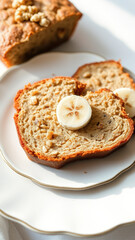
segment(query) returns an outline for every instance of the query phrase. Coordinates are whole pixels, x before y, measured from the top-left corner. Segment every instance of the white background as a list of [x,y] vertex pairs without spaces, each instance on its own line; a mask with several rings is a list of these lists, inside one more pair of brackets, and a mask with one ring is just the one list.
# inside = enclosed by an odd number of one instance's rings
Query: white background
[[[117,60],[121,59],[122,65],[135,72],[135,0],[73,0],[72,1],[82,12],[84,14],[71,40],[54,50],[57,51],[84,51],[93,52],[103,56],[108,59],[113,59]],[[9,240],[17,240],[21,239],[30,240],[60,240],[62,239],[67,240],[72,239],[76,239],[75,237],[63,236],[46,236],[41,234],[35,233],[23,227],[18,224],[10,223],[8,230],[10,234]],[[113,239],[122,240],[135,240],[135,224],[129,224],[131,225],[122,226],[104,235],[96,237],[92,237],[89,239],[98,240],[115,240]],[[12,235],[15,234],[15,227],[19,232],[19,236],[16,237]],[[1,73],[4,71],[5,67],[1,63],[0,67]],[[0,225],[2,228],[6,227],[5,223],[1,223]],[[84,237],[79,239],[85,239]]]

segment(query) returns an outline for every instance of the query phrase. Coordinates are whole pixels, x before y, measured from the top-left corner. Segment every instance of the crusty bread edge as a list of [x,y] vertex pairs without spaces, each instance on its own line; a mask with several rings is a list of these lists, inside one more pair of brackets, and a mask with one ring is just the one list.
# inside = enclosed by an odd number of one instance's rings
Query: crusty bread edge
[[[73,34],[77,26],[78,22],[83,15],[78,9],[74,6],[77,11],[77,12],[72,13],[64,18],[64,19],[58,21],[60,22],[64,20],[73,16],[79,17],[76,20],[76,22],[73,28],[71,33],[70,34],[67,39],[66,39],[62,42],[58,43],[53,46],[52,46],[49,48],[48,49],[46,52],[45,50],[44,53],[47,52],[52,49],[56,47],[69,40],[70,38]],[[8,60],[7,54],[11,51],[10,50],[18,45],[23,44],[25,44],[25,42],[28,42],[30,38],[33,35],[30,35],[28,40],[27,41],[23,42],[17,42],[13,45],[8,48],[7,51],[4,52],[3,57],[1,53],[0,55],[0,59],[8,68],[14,65],[12,62],[13,61]],[[26,59],[28,60],[38,55],[38,53],[36,54],[30,58]],[[55,25],[55,23],[52,23],[52,25]],[[43,28],[41,31],[42,31],[45,29]],[[40,54],[43,53],[43,52],[40,52]],[[22,64],[24,62],[23,60]],[[72,2],[71,4],[73,5]]]
[[[116,99],[117,98],[121,100],[120,101],[122,108],[122,114],[124,118],[128,119],[129,125],[130,125],[130,129],[129,133],[127,137],[116,144],[112,146],[105,149],[96,149],[92,151],[82,151],[59,158],[55,158],[41,155],[41,154],[30,150],[22,137],[20,133],[18,122],[18,117],[20,109],[19,102],[19,98],[23,92],[27,89],[32,86],[35,86],[41,83],[43,83],[50,79],[45,79],[40,81],[39,81],[31,85],[31,84],[26,85],[24,89],[18,91],[14,99],[14,106],[17,112],[14,115],[14,119],[19,139],[21,145],[29,159],[35,162],[55,168],[59,168],[69,162],[81,159],[92,158],[103,157],[107,155],[113,151],[117,148],[128,142],[132,135],[134,130],[134,124],[132,119],[128,117],[128,116],[125,111],[124,104],[124,102],[118,96],[114,95]],[[81,92],[82,91],[83,91],[85,86],[86,85],[82,84],[75,79],[77,85],[75,86],[79,87],[78,91],[77,92],[80,96]],[[56,77],[51,79],[56,80],[54,79],[61,78],[62,80],[67,79],[72,79],[74,78],[66,77]],[[96,92],[97,93],[102,93],[100,92],[105,91],[112,92],[108,89],[101,89]]]
[[96,62],[84,64],[85,65],[80,66],[72,76],[72,77],[77,78],[78,78],[79,73],[82,69],[82,68],[93,65],[98,65],[101,66],[99,65],[105,63],[109,63],[116,64],[118,66],[122,73],[123,74],[128,77],[130,82],[133,89],[135,90],[135,84],[129,73],[125,72],[124,71],[123,67],[120,62],[121,61],[109,60],[105,60],[107,61]]
[[56,77],[48,78],[41,80],[38,81],[32,84],[30,83],[26,85],[25,85],[24,89],[19,90],[16,95],[14,99],[14,107],[18,113],[20,110],[19,104],[18,100],[21,95],[21,93],[22,95],[24,91],[29,89],[30,87],[34,87],[40,84],[44,83],[49,80],[52,79],[52,81],[56,82],[54,81],[58,79],[65,80],[74,80],[76,84],[75,94],[77,95],[81,95],[81,94],[84,90],[86,86],[86,84],[84,84],[78,81],[72,77],[70,77],[66,76],[68,77],[58,76]]

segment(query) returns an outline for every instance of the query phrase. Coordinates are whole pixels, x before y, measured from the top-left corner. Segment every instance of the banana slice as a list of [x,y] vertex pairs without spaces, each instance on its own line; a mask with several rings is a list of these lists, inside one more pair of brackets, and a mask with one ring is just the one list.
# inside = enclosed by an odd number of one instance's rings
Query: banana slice
[[113,92],[116,94],[121,98],[122,98],[125,103],[125,107],[126,111],[129,115],[129,117],[133,118],[135,115],[135,91],[133,89],[127,88],[121,88],[117,89]]
[[89,104],[85,98],[79,96],[73,95],[65,97],[58,103],[56,112],[57,118],[60,124],[65,127],[71,130],[76,130],[81,128],[87,125],[90,120],[92,114],[92,110]]

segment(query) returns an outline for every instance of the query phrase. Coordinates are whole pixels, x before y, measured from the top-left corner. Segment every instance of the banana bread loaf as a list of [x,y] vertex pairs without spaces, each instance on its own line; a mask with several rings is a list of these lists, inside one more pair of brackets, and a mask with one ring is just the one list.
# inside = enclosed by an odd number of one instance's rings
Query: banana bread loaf
[[12,65],[19,64],[23,62],[33,56],[39,53],[45,52],[54,47],[69,39],[69,38],[73,32],[78,21],[82,15],[68,0],[4,0],[0,2],[0,58],[8,67]]
[[65,163],[80,159],[98,157],[103,157],[127,142],[130,138],[134,129],[133,121],[126,114],[123,101],[109,90],[103,89],[96,92],[92,92],[88,91],[84,97],[88,102],[92,109],[92,117],[89,123],[84,127],[78,130],[70,130],[62,126],[57,119],[56,110],[58,104],[64,97],[72,95],[80,95],[84,91],[85,85],[69,77],[57,77],[52,79],[46,79],[33,84],[28,84],[24,89],[19,90],[14,100],[14,106],[16,110],[14,117],[15,122],[20,142],[28,157],[33,161],[56,168],[62,167]]

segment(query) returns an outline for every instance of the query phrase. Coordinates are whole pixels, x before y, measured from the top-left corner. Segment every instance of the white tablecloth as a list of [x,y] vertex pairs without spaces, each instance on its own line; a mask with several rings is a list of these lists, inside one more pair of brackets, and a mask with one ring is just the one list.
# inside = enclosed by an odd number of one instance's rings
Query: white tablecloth
[[[133,0],[77,0],[79,1],[73,0],[71,1],[81,10],[84,15],[77,28],[71,40],[54,50],[57,51],[84,51],[93,52],[103,56],[108,59],[113,59],[117,60],[121,59],[122,64],[135,73],[135,1]],[[55,235],[49,236],[33,232],[18,224],[12,222],[0,217],[0,240],[41,240],[45,239],[50,240],[72,240],[77,238],[69,236],[59,236],[61,235],[53,236]],[[131,225],[122,226],[104,235],[96,237],[92,237],[89,239],[100,240],[115,240],[113,239],[122,240],[135,240],[135,224],[129,224]],[[6,69],[4,65],[0,62],[0,73],[2,74]],[[84,240],[86,238],[79,238]]]

